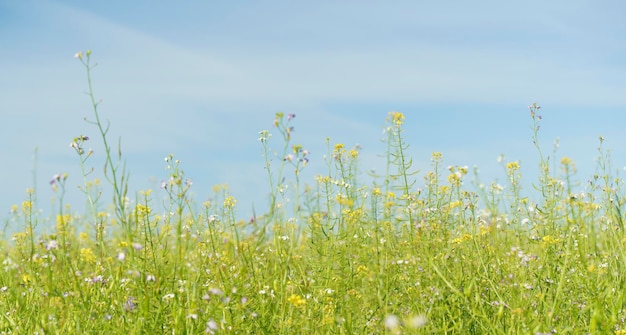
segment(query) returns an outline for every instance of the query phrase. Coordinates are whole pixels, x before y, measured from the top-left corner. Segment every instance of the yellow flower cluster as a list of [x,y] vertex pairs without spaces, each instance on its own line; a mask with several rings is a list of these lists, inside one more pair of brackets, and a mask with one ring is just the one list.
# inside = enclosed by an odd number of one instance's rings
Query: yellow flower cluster
[[237,201],[233,196],[229,196],[224,200],[223,206],[227,209],[231,209],[236,205]]
[[404,123],[404,114],[399,112],[389,112],[389,116],[388,120],[394,125],[399,127],[400,126]]
[[293,306],[297,307],[301,307],[305,305],[306,305],[306,299],[301,296],[296,294],[293,294],[287,299]]
[[57,215],[56,218],[56,227],[59,232],[61,232],[65,230],[67,226],[71,224],[72,220],[72,219],[71,215],[67,214],[63,214],[65,215]]
[[515,162],[508,162],[506,166],[507,170],[514,171],[516,171],[520,169],[520,165],[518,161],[513,161]]
[[452,241],[453,244],[459,244],[466,241],[472,240],[472,235],[468,234],[463,234],[462,236],[454,239]]
[[333,158],[337,159],[335,160],[340,160],[345,154],[346,152],[345,145],[341,143],[337,143],[339,144],[335,144],[333,152]]
[[137,204],[136,209],[138,215],[142,216],[147,215],[151,213],[151,208],[148,206],[141,204]]
[[83,260],[84,261],[88,263],[92,264],[96,262],[96,257],[92,249],[88,248],[81,248],[80,251],[80,255]]
[[563,157],[561,160],[561,164],[564,165],[568,165],[572,163],[572,159],[568,157]]
[[542,238],[542,243],[544,247],[547,246],[558,244],[562,241],[560,240],[562,239],[556,238],[550,235],[547,235]]

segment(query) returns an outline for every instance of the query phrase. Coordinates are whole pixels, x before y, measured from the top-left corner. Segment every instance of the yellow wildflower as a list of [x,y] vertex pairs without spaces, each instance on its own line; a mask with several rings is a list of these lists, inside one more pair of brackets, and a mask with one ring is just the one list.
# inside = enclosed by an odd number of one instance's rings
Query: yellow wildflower
[[464,234],[460,237],[456,238],[452,240],[452,243],[457,244],[459,244],[465,241],[471,240],[473,238],[472,235],[468,234]]
[[561,164],[564,165],[569,165],[572,161],[572,159],[568,157],[563,157],[561,160]]
[[515,162],[511,162],[507,163],[506,167],[508,171],[509,170],[514,171],[519,170],[520,166],[519,162],[517,161],[513,161]]
[[151,209],[150,207],[143,204],[137,204],[136,209],[138,215],[146,215],[151,213]]
[[237,201],[233,196],[228,196],[224,201],[223,205],[225,209],[230,209],[234,207],[236,205]]
[[560,243],[562,239],[556,238],[550,235],[547,235],[542,238],[542,243],[544,247]]
[[337,143],[339,144],[335,144],[332,157],[337,160],[340,160],[345,153],[346,152],[345,145],[341,143]]
[[58,231],[64,231],[68,225],[72,223],[72,217],[68,214],[60,215],[60,214],[56,216],[56,227]]
[[80,251],[80,255],[83,260],[84,261],[88,263],[95,263],[96,259],[96,257],[92,249],[88,248],[81,248]]
[[442,160],[442,156],[443,156],[441,152],[433,152],[431,155],[431,161],[436,162],[438,162]]
[[453,209],[462,205],[462,201],[458,200],[456,201],[454,201],[449,204],[449,208],[452,209]]
[[402,125],[404,121],[404,117],[403,113],[397,112],[389,112],[389,118],[390,122],[397,126],[401,126]]
[[292,294],[287,300],[294,306],[296,307],[300,307],[306,305],[306,299],[301,296],[296,294]]

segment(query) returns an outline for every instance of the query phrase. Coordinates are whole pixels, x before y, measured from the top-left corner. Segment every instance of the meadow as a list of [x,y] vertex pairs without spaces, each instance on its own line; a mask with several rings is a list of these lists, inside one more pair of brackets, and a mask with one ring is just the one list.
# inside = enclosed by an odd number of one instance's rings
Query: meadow
[[[67,174],[56,175],[51,181],[59,204],[53,229],[40,233],[31,189],[22,204],[13,207],[11,220],[21,228],[2,242],[0,281],[0,334],[551,334],[626,334],[625,283],[625,249],[623,180],[612,176],[610,157],[599,139],[597,173],[579,187],[573,177],[576,167],[572,159],[547,155],[539,144],[540,105],[528,106],[533,132],[529,134],[540,158],[539,175],[534,191],[521,188],[521,167],[518,161],[503,162],[507,177],[503,186],[495,182],[470,188],[472,174],[466,166],[445,166],[443,153],[433,152],[429,163],[420,162],[418,173],[403,137],[404,114],[391,111],[386,118],[386,172],[364,185],[359,163],[359,147],[349,148],[340,143],[328,143],[327,172],[311,180],[301,180],[300,174],[307,166],[309,152],[292,138],[296,115],[276,113],[272,131],[261,131],[259,141],[264,153],[268,187],[268,206],[251,219],[236,218],[237,199],[224,184],[215,186],[212,201],[196,204],[190,195],[191,183],[173,154],[164,158],[170,178],[162,183],[161,190],[129,191],[125,159],[107,136],[109,124],[100,117],[91,79],[91,51],[75,56],[85,66],[93,112],[93,123],[100,137],[77,136],[71,143],[83,172],[81,190],[88,205],[84,214],[77,215],[65,202]],[[92,178],[90,158],[97,153],[84,149],[86,141],[101,141],[106,159],[103,180]],[[165,212],[153,194],[159,192],[166,194]]]

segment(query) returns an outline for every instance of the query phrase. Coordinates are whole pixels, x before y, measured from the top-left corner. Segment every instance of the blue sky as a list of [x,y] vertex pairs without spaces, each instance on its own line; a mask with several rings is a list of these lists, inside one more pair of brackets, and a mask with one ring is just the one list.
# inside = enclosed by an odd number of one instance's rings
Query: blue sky
[[[406,115],[406,134],[416,169],[427,170],[431,151],[442,151],[446,165],[479,166],[482,181],[502,180],[502,167],[495,161],[501,153],[509,160],[521,160],[523,175],[536,176],[538,156],[532,144],[528,106],[535,101],[542,106],[543,121],[540,136],[546,153],[551,153],[553,140],[560,138],[558,157],[569,156],[578,164],[580,181],[588,179],[595,167],[599,134],[606,138],[605,147],[611,149],[615,170],[623,170],[626,154],[626,23],[622,18],[626,5],[620,1],[528,1],[515,3],[498,1],[463,2],[459,1],[321,1],[308,3],[288,1],[256,2],[181,1],[175,5],[164,1],[108,1],[0,0],[0,150],[5,158],[0,179],[0,211],[5,217],[12,204],[19,204],[25,197],[25,189],[33,186],[34,148],[38,149],[36,173],[37,198],[45,216],[51,212],[49,179],[56,173],[69,172],[67,201],[80,209],[84,198],[75,187],[81,183],[78,158],[69,146],[72,138],[81,134],[97,139],[96,129],[82,120],[91,116],[84,69],[72,55],[91,48],[97,67],[92,74],[97,97],[102,99],[100,115],[111,122],[111,139],[120,137],[132,179],[131,190],[158,189],[159,181],[168,177],[163,158],[173,152],[192,181],[194,194],[199,201],[205,200],[214,184],[228,183],[244,213],[252,204],[262,209],[267,188],[258,131],[271,128],[274,112],[296,113],[294,140],[312,152],[305,183],[322,171],[325,139],[362,147],[362,170],[380,169],[385,146],[380,141],[387,112],[400,111]],[[88,143],[95,151],[91,165],[100,170],[102,150],[99,142]]]

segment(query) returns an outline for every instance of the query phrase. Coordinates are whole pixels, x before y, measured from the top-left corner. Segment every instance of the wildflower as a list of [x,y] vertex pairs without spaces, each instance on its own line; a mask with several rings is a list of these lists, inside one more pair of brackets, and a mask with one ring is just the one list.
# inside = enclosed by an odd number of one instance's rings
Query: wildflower
[[468,234],[463,234],[462,236],[454,239],[452,241],[453,244],[459,244],[466,241],[472,240],[472,235]]
[[341,159],[341,158],[346,151],[345,149],[345,145],[340,143],[336,144],[335,144],[333,152],[333,158],[335,158],[337,160]]
[[461,180],[462,176],[458,171],[452,173],[447,177],[448,181],[451,185],[458,186],[461,184]]
[[218,331],[218,323],[211,319],[206,324],[206,326],[205,333],[212,334],[214,334],[217,329]]
[[136,206],[137,211],[137,215],[146,215],[150,214],[151,211],[152,213],[152,209],[148,206],[141,204],[137,204],[137,208]]
[[264,130],[260,132],[259,133],[260,137],[257,139],[262,143],[268,142],[267,141],[270,137],[271,139],[271,133],[268,132],[270,131]]
[[49,184],[54,186],[54,184],[59,182],[64,181],[67,179],[68,175],[67,173],[63,173],[61,174],[55,174],[51,180]]
[[508,162],[506,166],[507,170],[514,171],[519,170],[520,167],[519,162],[515,161],[513,162]]
[[364,273],[362,272],[367,272],[369,270],[367,266],[363,265],[359,265],[356,270],[357,274]]
[[462,201],[458,200],[456,201],[450,202],[449,204],[449,208],[452,209],[453,209],[462,205]]
[[570,164],[571,164],[572,160],[571,158],[567,157],[563,157],[561,160],[561,164],[566,166]]
[[83,52],[81,50],[80,52],[76,52],[74,55],[74,58],[81,60],[82,60],[83,56]]
[[[84,154],[84,150],[81,144],[86,141],[89,140],[89,137],[81,135],[79,137],[75,137],[70,144],[70,147],[76,150],[79,155],[83,155]],[[90,148],[89,155],[91,155],[92,151]]]
[[404,120],[404,114],[399,112],[389,112],[389,116],[388,120],[395,125],[399,127],[400,126],[403,124]]
[[136,302],[134,297],[130,297],[124,302],[123,306],[125,311],[129,312],[137,308]]
[[293,306],[298,307],[300,307],[305,305],[306,303],[306,299],[297,294],[293,294],[287,299]]
[[275,127],[279,127],[278,126],[284,115],[282,112],[278,112],[275,114],[274,125]]
[[237,201],[234,197],[230,196],[228,196],[224,201],[223,205],[225,209],[230,209],[234,207],[236,205]]
[[90,278],[87,278],[84,280],[90,284],[100,283],[105,284],[106,282],[103,276],[102,275],[98,275]]
[[502,185],[492,182],[490,187],[492,191],[494,194],[498,194],[502,192],[504,189],[504,187]]
[[287,115],[287,121],[289,121],[293,119],[293,117],[294,119],[296,115],[292,113],[291,113]]
[[440,152],[433,152],[431,155],[431,161],[434,162],[438,162],[442,160],[442,158],[443,154]]
[[96,257],[92,249],[88,248],[81,248],[80,251],[80,255],[83,260],[84,261],[88,263],[95,263],[96,259]]
[[156,281],[156,277],[154,275],[150,274],[149,274],[147,275],[146,276],[146,281],[150,282],[154,282]]
[[216,288],[212,288],[209,290],[209,294],[210,293],[213,295],[219,296],[223,295],[223,293],[220,289]]
[[165,295],[164,295],[162,299],[162,300],[166,301],[164,300],[170,300],[174,298],[175,296],[175,294],[174,293],[170,293]]
[[541,239],[544,246],[547,246],[557,244],[561,242],[561,239],[553,237],[554,236],[548,235],[546,236],[545,236]]
[[120,252],[119,254],[118,252],[117,259],[120,261],[124,261],[126,256],[124,252]]
[[527,107],[531,110],[531,114],[534,118],[535,113],[533,112],[536,110],[542,109],[540,108],[542,107],[535,102],[533,102],[532,105],[531,105]]

